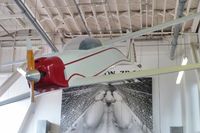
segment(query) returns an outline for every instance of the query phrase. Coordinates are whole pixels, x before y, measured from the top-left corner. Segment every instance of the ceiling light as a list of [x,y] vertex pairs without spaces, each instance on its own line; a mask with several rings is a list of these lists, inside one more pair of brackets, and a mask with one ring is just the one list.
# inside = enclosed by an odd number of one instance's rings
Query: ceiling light
[[[184,71],[180,71],[178,74],[176,82],[176,84],[180,84],[181,82],[182,76],[183,78]],[[184,58],[183,59],[181,64],[182,66],[187,64],[188,60],[188,58],[186,57]]]

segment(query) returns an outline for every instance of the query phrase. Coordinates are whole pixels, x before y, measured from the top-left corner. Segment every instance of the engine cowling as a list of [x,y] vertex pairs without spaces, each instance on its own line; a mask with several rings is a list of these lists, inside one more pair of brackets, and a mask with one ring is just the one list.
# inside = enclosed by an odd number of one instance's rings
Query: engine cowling
[[64,64],[60,58],[56,56],[51,56],[53,57],[45,57],[39,58],[35,60],[35,68],[40,72],[41,76],[40,80],[36,83],[35,84],[35,90],[41,92],[48,91],[54,89],[59,89],[61,87],[68,87],[68,82],[65,78],[64,71],[65,67]]

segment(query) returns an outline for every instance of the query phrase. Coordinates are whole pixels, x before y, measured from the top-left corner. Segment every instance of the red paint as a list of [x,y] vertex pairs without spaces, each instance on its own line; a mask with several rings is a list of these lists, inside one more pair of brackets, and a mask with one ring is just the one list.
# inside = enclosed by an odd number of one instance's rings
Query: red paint
[[75,73],[71,75],[68,79],[69,82],[71,78],[75,76],[79,76],[84,78],[85,76],[78,73]]
[[39,58],[35,60],[35,68],[43,75],[40,80],[40,81],[35,84],[35,87],[37,91],[42,92],[45,90],[49,90],[53,88],[55,89],[59,89],[61,87],[68,87],[68,82],[65,78],[64,71],[65,67],[63,62],[62,61],[59,57],[54,56],[52,57],[45,57]]
[[72,64],[85,59],[98,54],[112,49],[115,50],[116,50],[122,54],[123,54],[119,49],[112,47],[110,48],[108,48],[97,52],[84,57],[78,59],[71,62],[65,64],[65,66],[68,65]]

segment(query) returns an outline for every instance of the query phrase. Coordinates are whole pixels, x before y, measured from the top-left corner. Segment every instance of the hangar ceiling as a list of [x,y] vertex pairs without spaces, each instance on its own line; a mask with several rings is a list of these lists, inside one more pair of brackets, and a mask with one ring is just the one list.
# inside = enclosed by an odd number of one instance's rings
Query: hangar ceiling
[[[31,12],[38,22],[55,44],[64,43],[69,39],[79,36],[84,35],[89,35],[100,38],[110,38],[114,37],[119,36],[128,32],[132,32],[149,27],[153,26],[175,19],[177,15],[178,6],[179,0],[22,0],[26,6]],[[23,12],[19,8],[13,0],[2,0],[0,3],[0,37],[1,45],[10,45],[9,42],[14,40],[17,41],[24,41],[26,36],[30,37],[32,41],[41,41],[41,37],[37,33],[32,25],[25,16]],[[200,8],[200,4],[199,0],[187,0],[184,9],[184,15],[188,15],[197,12]],[[194,21],[189,21],[183,24],[181,32],[196,32],[199,23],[199,19]],[[172,35],[173,29],[172,27],[169,27],[153,33],[147,36],[157,36]]]

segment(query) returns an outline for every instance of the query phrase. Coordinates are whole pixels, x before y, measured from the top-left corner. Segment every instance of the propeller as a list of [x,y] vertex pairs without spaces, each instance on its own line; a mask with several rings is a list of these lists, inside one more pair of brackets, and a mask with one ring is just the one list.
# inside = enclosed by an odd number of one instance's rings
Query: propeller
[[26,77],[27,81],[28,80],[31,91],[30,90],[31,94],[30,92],[31,96],[31,102],[34,102],[34,86],[35,82],[38,82],[40,80],[41,76],[39,71],[35,69],[35,64],[34,55],[31,42],[29,38],[27,38],[27,51],[26,55],[27,67],[27,71],[25,71],[21,68],[20,67],[18,68],[17,69],[18,72],[25,77]]

